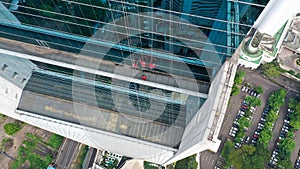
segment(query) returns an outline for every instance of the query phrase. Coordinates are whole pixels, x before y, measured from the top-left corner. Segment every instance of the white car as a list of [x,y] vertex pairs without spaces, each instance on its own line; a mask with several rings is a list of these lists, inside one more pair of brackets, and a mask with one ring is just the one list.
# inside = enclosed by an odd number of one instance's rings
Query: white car
[[246,87],[244,86],[240,89],[244,92],[246,89]]
[[245,115],[245,112],[241,111],[239,111],[238,115],[242,117],[243,116]]
[[230,136],[235,137],[236,135],[236,131],[232,131],[232,129],[229,133]]
[[247,120],[251,121],[253,118],[254,117],[251,116],[247,117]]
[[234,146],[236,149],[241,147],[241,144],[239,143],[235,143],[235,146]]
[[245,143],[249,143],[250,139],[250,137],[246,137],[245,142]]
[[246,87],[245,92],[248,92],[250,90],[247,88]]

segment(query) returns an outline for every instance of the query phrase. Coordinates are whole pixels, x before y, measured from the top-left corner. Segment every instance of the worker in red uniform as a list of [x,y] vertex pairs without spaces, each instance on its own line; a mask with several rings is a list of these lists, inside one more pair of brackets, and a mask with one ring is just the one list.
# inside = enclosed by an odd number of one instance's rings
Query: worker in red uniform
[[147,77],[144,75],[143,74],[141,78],[143,79],[141,80],[146,80]]

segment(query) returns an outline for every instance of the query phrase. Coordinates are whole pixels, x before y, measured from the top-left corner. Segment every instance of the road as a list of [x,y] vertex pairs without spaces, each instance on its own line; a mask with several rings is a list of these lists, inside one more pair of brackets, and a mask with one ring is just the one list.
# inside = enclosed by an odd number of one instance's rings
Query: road
[[83,165],[82,169],[87,169],[92,167],[96,157],[97,151],[97,149],[90,147],[89,148],[88,153],[84,164]]
[[78,149],[79,143],[69,139],[65,139],[60,148],[58,154],[54,163],[57,167],[57,169],[69,169],[74,159],[73,160],[73,156]]

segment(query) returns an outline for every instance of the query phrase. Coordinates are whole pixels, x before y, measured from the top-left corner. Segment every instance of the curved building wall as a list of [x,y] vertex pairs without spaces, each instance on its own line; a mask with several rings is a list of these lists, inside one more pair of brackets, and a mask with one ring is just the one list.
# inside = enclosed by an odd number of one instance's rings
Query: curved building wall
[[254,26],[259,32],[268,34],[269,35],[274,36],[279,29],[287,22],[287,20],[294,16],[296,13],[300,11],[300,0],[271,0],[262,13],[259,17],[257,21],[254,25]]

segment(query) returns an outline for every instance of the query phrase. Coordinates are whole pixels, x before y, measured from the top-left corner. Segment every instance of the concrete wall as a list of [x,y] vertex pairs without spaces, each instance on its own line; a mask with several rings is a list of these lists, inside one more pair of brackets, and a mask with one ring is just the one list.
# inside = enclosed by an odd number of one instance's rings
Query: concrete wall
[[[202,151],[209,150],[216,152],[218,149],[220,144],[220,140],[216,139],[221,128],[221,126],[227,106],[228,99],[230,94],[233,78],[229,76],[233,76],[232,71],[228,71],[232,62],[226,61],[212,82],[211,87],[208,98],[201,108],[188,125],[185,130],[181,144],[178,151],[173,158],[169,160],[166,164],[174,162],[192,155]],[[236,65],[232,67],[234,73],[236,68]]]

